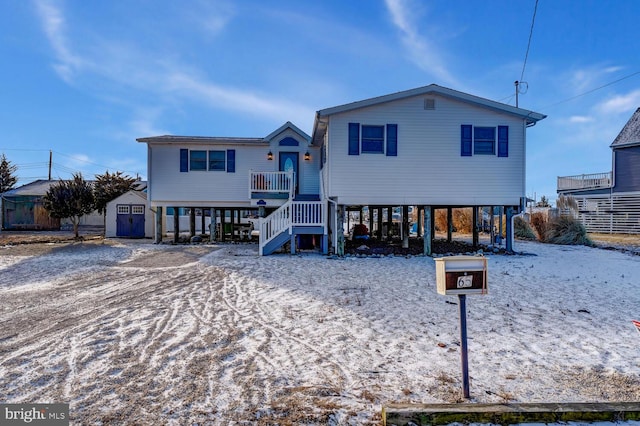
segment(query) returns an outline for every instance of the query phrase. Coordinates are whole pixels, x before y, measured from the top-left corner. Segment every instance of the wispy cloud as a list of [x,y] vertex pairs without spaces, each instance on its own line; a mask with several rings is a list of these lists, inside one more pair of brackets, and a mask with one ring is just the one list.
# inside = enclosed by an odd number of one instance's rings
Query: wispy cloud
[[640,90],[635,90],[626,94],[617,95],[601,103],[597,108],[600,113],[605,114],[618,114],[627,113],[635,110],[640,104]]
[[209,36],[217,36],[224,29],[235,14],[235,8],[232,3],[225,1],[217,1],[201,0],[197,2],[197,8],[189,8],[186,14],[188,20],[194,23],[196,28],[200,29],[204,33]]
[[84,59],[74,54],[69,46],[66,34],[66,25],[64,17],[61,10],[51,0],[37,0],[35,3],[36,10],[41,22],[44,31],[52,47],[58,62],[54,66],[56,73],[65,81],[70,83],[75,73],[79,71],[84,67],[85,63]]
[[[146,51],[134,42],[118,41],[102,38],[96,33],[91,34],[92,49],[82,50],[83,40],[70,40],[63,9],[52,0],[35,0],[37,13],[56,58],[54,69],[66,83],[77,85],[81,76],[84,89],[101,98],[133,108],[140,108],[138,99],[142,96],[130,96],[137,91],[144,93],[144,98],[168,106],[162,112],[180,102],[194,102],[212,109],[234,111],[270,119],[287,120],[309,120],[315,111],[303,105],[271,94],[219,84],[213,81],[201,70],[183,62],[178,55]],[[220,31],[232,14],[230,6],[220,6],[219,10],[206,7],[200,18],[202,25],[212,31]],[[162,120],[162,114],[133,120],[130,124],[142,132],[137,135],[154,134],[159,130],[155,122]]]
[[275,99],[274,97],[265,95],[261,96],[252,92],[218,85],[181,72],[166,76],[166,89],[181,96],[193,98],[208,104],[212,107],[218,107],[222,104],[225,108],[250,114],[282,119],[288,117],[297,117],[302,115],[308,118],[313,115],[313,110],[309,110],[303,106],[289,101]]
[[595,65],[583,68],[572,70],[567,77],[562,79],[562,84],[569,86],[574,94],[580,94],[593,89],[599,86],[603,83],[611,79],[611,75],[623,69],[623,67],[617,66],[608,66],[600,64],[595,64]]
[[593,118],[588,116],[572,116],[569,118],[569,122],[572,123],[579,123],[577,124],[587,123],[593,121]]
[[449,71],[442,53],[424,36],[420,34],[416,26],[411,18],[412,14],[415,14],[416,8],[411,2],[411,0],[385,0],[388,9],[393,23],[400,31],[403,44],[407,50],[412,61],[421,69],[432,74],[447,84],[451,84],[458,87],[459,83]]

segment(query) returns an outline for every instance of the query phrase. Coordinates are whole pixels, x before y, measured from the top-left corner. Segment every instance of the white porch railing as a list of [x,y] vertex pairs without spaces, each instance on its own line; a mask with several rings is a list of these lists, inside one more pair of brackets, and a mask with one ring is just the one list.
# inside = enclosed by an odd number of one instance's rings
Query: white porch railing
[[[272,213],[268,217],[260,219],[259,228],[259,247],[260,255],[263,255],[263,249],[269,242],[282,233],[286,231],[290,231],[295,226],[319,226],[326,227],[326,203],[319,201],[292,201],[290,200]],[[327,233],[325,228],[324,233]]]
[[608,188],[611,187],[612,179],[612,172],[605,172],[607,173],[586,174],[571,176],[557,177],[557,191],[569,190],[592,189]]
[[251,198],[252,193],[258,192],[261,193],[288,193],[291,199],[295,193],[295,174],[293,171],[285,172],[265,172],[249,171],[249,197]]

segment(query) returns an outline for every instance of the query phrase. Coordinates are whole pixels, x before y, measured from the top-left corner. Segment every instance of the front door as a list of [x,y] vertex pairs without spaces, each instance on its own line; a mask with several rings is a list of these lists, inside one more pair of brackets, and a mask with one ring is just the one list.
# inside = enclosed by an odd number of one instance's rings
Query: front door
[[279,171],[293,171],[294,173],[295,194],[297,194],[299,189],[298,184],[298,179],[299,175],[298,171],[298,158],[299,154],[296,152],[279,152]]

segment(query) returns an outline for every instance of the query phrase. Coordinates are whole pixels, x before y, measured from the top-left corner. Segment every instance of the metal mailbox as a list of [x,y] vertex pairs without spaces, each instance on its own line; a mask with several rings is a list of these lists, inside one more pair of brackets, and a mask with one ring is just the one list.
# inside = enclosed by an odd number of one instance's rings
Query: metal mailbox
[[449,257],[435,258],[437,293],[444,295],[486,294],[488,290],[487,285],[487,258],[479,256],[453,256]]

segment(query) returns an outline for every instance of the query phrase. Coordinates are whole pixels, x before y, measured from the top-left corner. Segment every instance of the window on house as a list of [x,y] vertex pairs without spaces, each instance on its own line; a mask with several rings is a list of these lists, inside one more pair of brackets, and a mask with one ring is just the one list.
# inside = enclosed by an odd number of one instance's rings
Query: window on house
[[226,152],[221,150],[221,151],[208,151],[209,157],[209,171],[225,171],[225,166]]
[[373,153],[386,154],[386,156],[398,156],[398,128],[397,124],[376,125],[361,125],[358,123],[349,123],[348,130],[348,155],[360,155],[360,153]]
[[486,127],[479,126],[475,127],[471,125],[461,125],[461,156],[484,155],[497,155],[499,157],[508,157],[509,133],[508,126]]
[[190,170],[193,171],[207,170],[207,152],[198,150],[190,150]]
[[495,133],[495,127],[474,127],[474,150],[473,148],[474,155],[495,155]]
[[361,149],[362,153],[384,153],[384,126],[362,125],[362,130]]
[[180,149],[180,172],[197,171],[226,171],[228,173],[235,173],[236,159],[236,149],[209,151],[183,149]]

